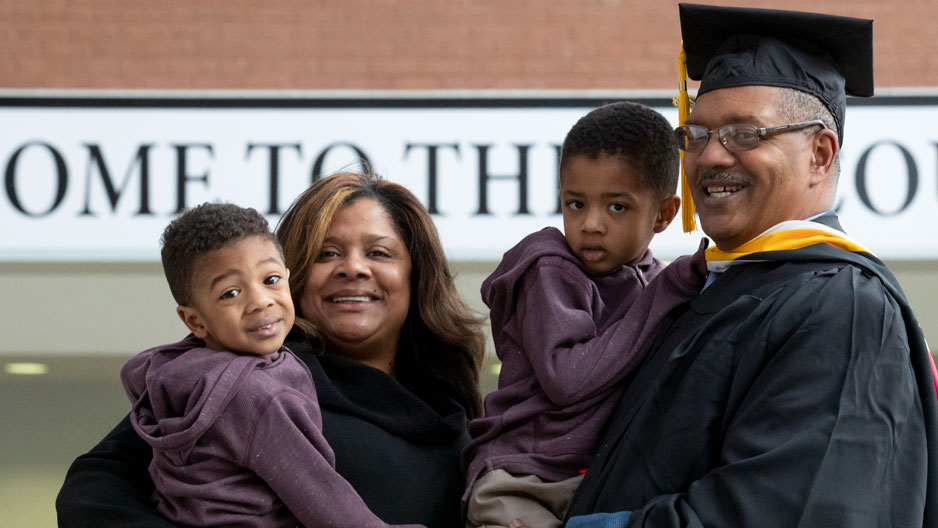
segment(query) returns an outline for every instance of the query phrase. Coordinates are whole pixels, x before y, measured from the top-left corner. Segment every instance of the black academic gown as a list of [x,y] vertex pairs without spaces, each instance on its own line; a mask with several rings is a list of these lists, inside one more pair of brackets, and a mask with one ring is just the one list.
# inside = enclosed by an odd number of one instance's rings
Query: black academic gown
[[[672,326],[636,373],[609,423],[601,449],[574,498],[570,516],[598,512],[633,511],[629,526],[751,527],[758,526],[838,526],[938,526],[938,401],[922,333],[895,279],[882,263],[870,255],[849,253],[823,244],[796,250],[755,254],[748,258],[768,260],[732,267],[674,317]],[[839,229],[835,216],[821,221]]]

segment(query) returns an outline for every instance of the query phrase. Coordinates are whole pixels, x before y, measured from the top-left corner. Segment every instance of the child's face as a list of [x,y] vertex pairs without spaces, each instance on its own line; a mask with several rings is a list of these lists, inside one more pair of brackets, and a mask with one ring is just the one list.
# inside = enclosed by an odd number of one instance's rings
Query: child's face
[[176,311],[195,336],[205,341],[208,348],[246,354],[270,354],[278,351],[293,325],[295,315],[288,282],[289,273],[274,243],[261,236],[250,236],[196,258],[191,284],[193,301],[192,306],[179,306]]
[[596,158],[585,156],[574,156],[566,160],[562,169],[560,194],[566,239],[574,253],[589,271],[595,274],[604,274],[626,265],[634,264],[641,260],[654,234],[664,230],[676,214],[681,199],[673,195],[661,201],[646,183],[639,169],[620,156],[602,155]]

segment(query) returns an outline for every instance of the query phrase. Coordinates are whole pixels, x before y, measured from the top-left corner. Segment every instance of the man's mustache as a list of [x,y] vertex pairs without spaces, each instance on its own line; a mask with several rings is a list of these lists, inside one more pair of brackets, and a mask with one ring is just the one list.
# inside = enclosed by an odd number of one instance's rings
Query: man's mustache
[[697,185],[703,187],[710,185],[748,185],[750,179],[744,175],[724,169],[714,168],[712,169],[706,169],[698,172]]

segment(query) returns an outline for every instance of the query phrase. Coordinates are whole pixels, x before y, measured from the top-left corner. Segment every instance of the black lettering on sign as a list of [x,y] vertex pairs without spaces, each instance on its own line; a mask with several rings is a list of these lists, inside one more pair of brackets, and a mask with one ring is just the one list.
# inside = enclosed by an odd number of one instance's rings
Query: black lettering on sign
[[144,144],[139,146],[136,156],[126,170],[123,181],[119,186],[115,186],[111,178],[109,170],[99,145],[95,144],[84,144],[89,151],[89,160],[86,171],[85,202],[84,209],[78,214],[83,215],[95,216],[91,209],[91,188],[93,177],[93,169],[96,167],[106,191],[111,207],[111,213],[115,212],[121,194],[128,185],[134,172],[134,168],[139,165],[140,169],[140,194],[139,209],[136,215],[147,215],[152,214],[149,204],[149,151],[153,144]]
[[[859,198],[865,206],[873,212],[881,216],[895,216],[906,210],[913,200],[918,189],[918,170],[914,159],[910,152],[899,143],[892,141],[881,141],[873,144],[864,151],[858,161],[855,178],[855,182]],[[867,178],[867,165],[870,154],[880,145],[892,145],[901,153],[905,163],[905,177],[907,181],[907,193],[904,203],[896,210],[891,212],[878,209],[873,202],[868,189]],[[894,174],[888,174],[883,176],[897,182],[901,175],[898,171]]]
[[477,144],[473,146],[478,150],[479,164],[479,207],[475,214],[480,215],[486,215],[490,214],[487,201],[489,180],[495,180],[500,179],[505,180],[518,179],[518,197],[519,203],[517,215],[530,214],[528,209],[527,202],[528,158],[528,151],[532,145],[513,145],[518,151],[518,175],[491,175],[488,167],[488,152],[492,145],[481,145]]
[[346,147],[351,149],[356,153],[357,157],[361,164],[363,170],[370,171],[371,163],[368,157],[364,151],[356,145],[349,142],[337,142],[329,145],[319,153],[315,160],[311,174],[311,182],[314,182],[322,177],[322,168],[327,154],[336,147]]
[[269,150],[269,173],[268,177],[269,185],[269,200],[267,215],[278,215],[282,213],[279,207],[279,162],[280,158],[279,153],[281,148],[291,148],[296,150],[299,156],[301,153],[301,144],[279,144],[249,143],[247,148],[246,159],[249,158],[251,153],[254,148],[265,148]]
[[438,150],[441,148],[448,148],[454,150],[458,159],[460,155],[459,145],[455,143],[449,144],[407,143],[405,147],[405,159],[412,148],[426,148],[428,155],[427,167],[428,189],[427,209],[430,214],[435,215],[443,215],[439,210],[437,201],[438,165]]
[[175,212],[180,213],[187,208],[186,193],[186,187],[188,182],[195,181],[202,181],[208,189],[208,181],[209,173],[208,168],[202,175],[192,175],[188,173],[187,158],[187,153],[190,148],[201,148],[206,150],[212,159],[214,155],[212,144],[180,144],[172,146],[176,149],[177,159],[177,206]]
[[[16,150],[8,161],[5,173],[5,187],[8,198],[15,209],[28,216],[40,217],[50,214],[62,203],[68,186],[68,178],[67,169],[64,158],[51,144],[35,141],[26,143]],[[41,212],[33,212],[26,210],[19,197],[16,184],[16,166],[20,156],[26,149],[32,147],[39,147],[44,148],[51,154],[56,170],[56,188],[52,203],[48,210]]]

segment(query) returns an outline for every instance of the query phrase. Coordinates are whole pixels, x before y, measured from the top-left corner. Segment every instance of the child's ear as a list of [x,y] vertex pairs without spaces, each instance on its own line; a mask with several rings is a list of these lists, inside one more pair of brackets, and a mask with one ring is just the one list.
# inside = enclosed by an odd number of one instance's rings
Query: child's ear
[[675,195],[671,195],[662,200],[659,204],[658,209],[658,213],[655,221],[654,228],[654,233],[660,233],[664,231],[675,217],[680,207],[681,200],[679,196]]
[[176,310],[177,314],[182,321],[192,333],[196,337],[204,340],[208,333],[208,331],[197,309],[188,306],[178,305]]

